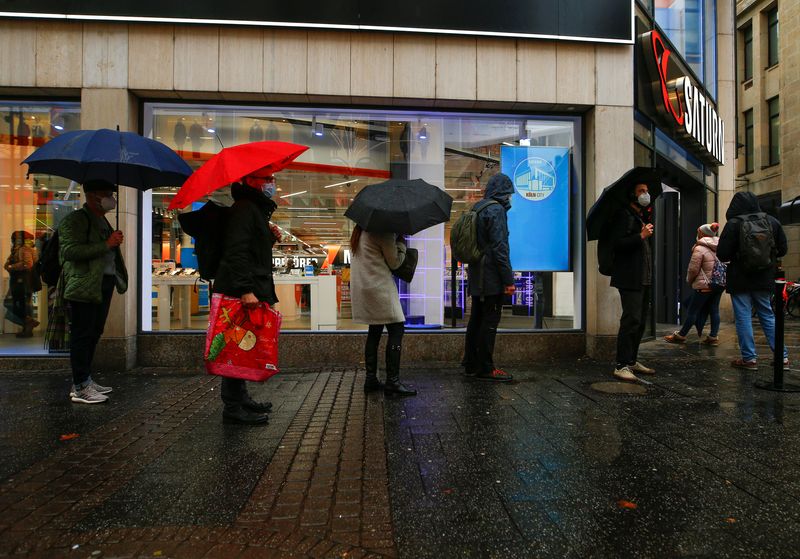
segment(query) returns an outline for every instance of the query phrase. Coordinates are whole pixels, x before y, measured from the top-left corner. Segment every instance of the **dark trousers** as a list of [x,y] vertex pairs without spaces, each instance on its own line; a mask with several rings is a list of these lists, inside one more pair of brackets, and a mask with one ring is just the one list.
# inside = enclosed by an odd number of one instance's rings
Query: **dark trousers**
[[114,276],[104,275],[102,282],[102,302],[97,304],[74,301],[70,301],[71,314],[70,329],[70,360],[73,376],[73,382],[75,386],[79,386],[87,381],[91,375],[91,368],[96,348],[103,333],[116,281]]
[[221,377],[221,397],[226,409],[231,410],[238,409],[244,401],[247,395],[246,380],[240,379]]
[[700,335],[705,325],[707,316],[711,318],[711,328],[710,337],[717,337],[720,326],[719,304],[723,290],[714,290],[709,292],[694,291],[689,300],[685,319],[679,332],[681,336],[686,336],[694,325]]
[[494,369],[493,354],[498,325],[501,318],[503,295],[484,296],[482,300],[480,296],[472,296],[472,302],[471,313],[466,332],[465,345],[465,355],[462,363],[468,372],[479,374],[490,374]]
[[378,349],[384,326],[388,333],[388,339],[386,349],[386,354],[387,364],[389,364],[391,351],[400,352],[402,345],[402,340],[404,333],[404,322],[385,324],[369,325],[368,333],[365,345],[365,362],[368,366],[368,370],[374,363],[374,370],[377,371],[377,359]]
[[646,321],[650,304],[650,286],[643,286],[642,290],[619,289],[623,312],[621,317],[617,340],[617,368],[635,364],[638,358],[639,347],[646,325]]

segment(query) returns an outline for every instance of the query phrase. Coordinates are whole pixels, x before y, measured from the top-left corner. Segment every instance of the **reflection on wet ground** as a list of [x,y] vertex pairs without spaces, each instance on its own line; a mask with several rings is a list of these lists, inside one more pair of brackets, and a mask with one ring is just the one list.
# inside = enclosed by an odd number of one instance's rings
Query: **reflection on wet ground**
[[[421,391],[417,398],[397,399],[362,393],[363,370],[329,368],[281,374],[253,392],[276,403],[270,425],[259,429],[222,425],[217,381],[193,371],[145,370],[97,378],[115,387],[110,405],[77,407],[67,401],[68,373],[5,373],[0,394],[0,555],[100,557],[538,557],[797,557],[800,546],[800,395],[754,390],[753,381],[770,379],[768,348],[760,344],[762,368],[756,373],[729,368],[736,354],[732,332],[724,331],[721,346],[710,349],[693,340],[679,347],[656,340],[644,344],[640,360],[659,370],[647,383],[623,390],[610,376],[611,365],[587,359],[539,362],[512,370],[517,380],[501,386],[463,378],[456,369],[405,364],[402,376]],[[800,323],[789,324],[787,338],[793,356],[800,356]],[[800,384],[798,372],[789,371],[786,380]]]

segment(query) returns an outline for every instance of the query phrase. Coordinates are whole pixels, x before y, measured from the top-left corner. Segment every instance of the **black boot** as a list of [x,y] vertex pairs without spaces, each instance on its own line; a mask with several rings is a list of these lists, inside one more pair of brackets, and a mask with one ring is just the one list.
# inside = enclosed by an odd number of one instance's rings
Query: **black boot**
[[226,406],[223,410],[223,419],[224,423],[251,425],[265,424],[268,423],[268,417],[266,414],[253,412],[241,406],[236,407],[232,406]]
[[267,414],[271,412],[272,408],[272,403],[267,401],[263,402],[254,401],[251,396],[246,392],[242,401],[242,406],[245,410],[257,413],[263,414]]
[[364,384],[364,391],[367,392],[379,391],[384,389],[385,385],[378,379],[377,374],[378,367],[377,352],[373,355],[367,355],[365,352],[365,358],[366,376]]
[[417,391],[407,387],[400,382],[399,378],[401,354],[401,346],[387,346],[386,355],[386,363],[387,377],[384,389],[385,394],[392,394],[402,396],[413,396],[417,394]]

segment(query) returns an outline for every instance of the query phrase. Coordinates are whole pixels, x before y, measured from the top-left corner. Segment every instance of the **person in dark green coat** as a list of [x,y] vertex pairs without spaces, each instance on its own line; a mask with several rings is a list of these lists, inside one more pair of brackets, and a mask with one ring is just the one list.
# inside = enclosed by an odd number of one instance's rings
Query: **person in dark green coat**
[[58,228],[60,257],[63,270],[59,286],[71,309],[70,339],[70,359],[73,376],[73,386],[69,396],[74,403],[94,404],[106,402],[113,388],[99,385],[92,379],[91,370],[96,347],[102,335],[115,288],[122,295],[128,288],[128,274],[119,248],[124,239],[123,232],[113,229],[104,215],[116,208],[115,186],[105,180],[86,181],[83,186],[86,202],[82,208],[65,217]]
[[[234,201],[226,228],[223,253],[213,286],[214,292],[241,299],[243,306],[254,309],[262,301],[274,306],[278,301],[272,275],[272,248],[278,238],[275,232],[269,225],[269,219],[278,205],[271,199],[275,192],[274,177],[253,175],[243,178],[241,183],[232,184],[231,191]],[[223,377],[221,383],[221,397],[224,403],[223,418],[224,422],[254,425],[267,423],[272,404],[268,402],[256,402],[249,395],[244,380]]]

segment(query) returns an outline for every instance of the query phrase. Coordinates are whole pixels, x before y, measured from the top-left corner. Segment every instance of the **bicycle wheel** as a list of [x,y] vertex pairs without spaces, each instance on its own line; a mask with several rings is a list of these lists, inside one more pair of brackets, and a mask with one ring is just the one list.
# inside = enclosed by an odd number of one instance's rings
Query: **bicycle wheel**
[[789,294],[786,304],[786,311],[789,316],[796,318],[800,317],[800,289],[796,288]]

